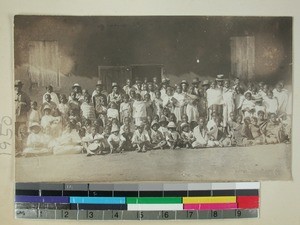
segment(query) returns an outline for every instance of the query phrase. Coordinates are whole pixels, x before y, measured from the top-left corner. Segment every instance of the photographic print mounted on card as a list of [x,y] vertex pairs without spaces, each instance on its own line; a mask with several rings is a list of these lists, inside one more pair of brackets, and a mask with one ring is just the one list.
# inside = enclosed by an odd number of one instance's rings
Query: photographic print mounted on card
[[292,106],[292,17],[164,16],[33,16],[17,15],[14,20],[14,34],[15,130],[16,182],[93,182],[192,181],[196,182],[218,181],[291,180],[291,148]]

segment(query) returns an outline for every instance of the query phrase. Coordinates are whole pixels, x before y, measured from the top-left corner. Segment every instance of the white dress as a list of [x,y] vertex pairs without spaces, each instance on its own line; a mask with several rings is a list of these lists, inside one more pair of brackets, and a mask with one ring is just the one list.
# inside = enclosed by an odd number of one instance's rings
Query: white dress
[[234,100],[235,96],[235,92],[234,91],[230,89],[225,89],[224,87],[223,92],[223,99],[224,103],[223,112],[223,126],[226,126],[227,122],[231,112],[234,112],[235,108],[235,104]]
[[182,116],[184,113],[184,104],[185,96],[181,93],[182,94],[175,93],[173,97],[177,100],[175,103],[174,109],[173,113],[174,113],[177,119],[177,122],[181,121],[182,117]]

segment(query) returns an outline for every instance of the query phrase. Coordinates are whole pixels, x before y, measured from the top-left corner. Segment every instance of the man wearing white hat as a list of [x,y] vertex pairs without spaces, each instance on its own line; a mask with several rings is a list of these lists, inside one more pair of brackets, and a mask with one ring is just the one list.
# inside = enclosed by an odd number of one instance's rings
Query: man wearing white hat
[[117,83],[115,82],[113,82],[112,85],[112,92],[107,96],[108,102],[108,103],[113,102],[117,103],[118,107],[121,101],[121,96],[119,92],[119,87]]

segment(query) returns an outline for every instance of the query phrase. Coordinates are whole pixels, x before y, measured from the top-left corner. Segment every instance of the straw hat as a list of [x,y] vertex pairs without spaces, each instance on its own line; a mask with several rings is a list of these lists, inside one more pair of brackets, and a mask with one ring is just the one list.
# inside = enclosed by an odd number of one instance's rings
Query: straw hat
[[181,126],[182,130],[184,127],[189,127],[189,124],[185,123],[182,123]]
[[112,133],[118,131],[119,131],[119,127],[118,126],[114,124],[112,127],[111,132]]
[[220,75],[217,75],[216,81],[223,81],[224,79],[224,75],[222,74],[218,74]]
[[76,87],[82,87],[77,83],[75,83],[72,87],[72,89]]
[[159,124],[155,119],[153,122],[152,120],[151,127],[151,128],[155,125],[159,126]]
[[169,122],[167,126],[169,128],[176,128],[176,126],[174,122]]
[[187,80],[183,80],[182,79],[181,84],[188,84]]

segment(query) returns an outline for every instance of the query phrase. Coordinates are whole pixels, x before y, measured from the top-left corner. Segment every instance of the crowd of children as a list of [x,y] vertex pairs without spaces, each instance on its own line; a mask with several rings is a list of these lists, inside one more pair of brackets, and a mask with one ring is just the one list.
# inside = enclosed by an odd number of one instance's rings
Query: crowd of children
[[22,81],[16,81],[16,129],[17,133],[16,138],[17,155],[71,154],[85,153],[89,156],[94,155],[127,151],[134,151],[143,152],[156,149],[168,149],[237,146],[246,146],[287,142],[291,141],[291,96],[284,86],[283,82],[278,82],[274,88],[263,82],[242,82],[238,77],[233,80],[225,79],[223,75],[219,75],[212,81],[193,79],[190,85],[185,79],[173,86],[168,78],[163,78],[161,82],[156,77],[149,82],[146,77],[144,81],[136,80],[133,85],[129,78],[124,86],[120,86],[113,81],[110,94],[104,90],[100,80],[91,94],[77,83],[73,85],[70,95],[54,93],[52,86],[48,86],[39,104],[35,101],[30,102],[30,98],[21,90],[23,85]]

